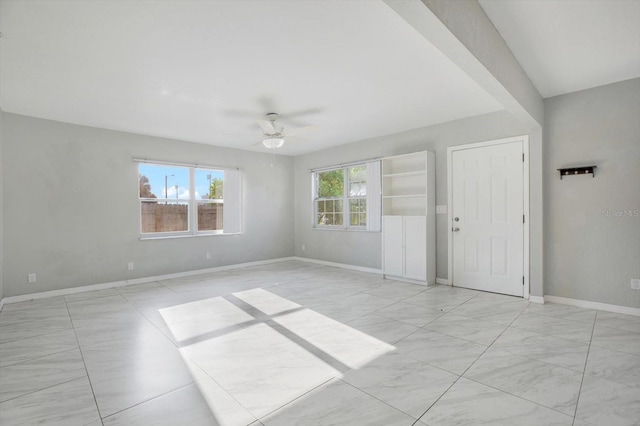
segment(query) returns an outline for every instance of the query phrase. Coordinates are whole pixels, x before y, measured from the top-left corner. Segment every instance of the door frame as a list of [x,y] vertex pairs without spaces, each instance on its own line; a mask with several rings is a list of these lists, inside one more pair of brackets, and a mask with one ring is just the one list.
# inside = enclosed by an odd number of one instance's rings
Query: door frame
[[530,165],[529,134],[512,137],[447,147],[447,204],[448,208],[447,221],[448,245],[448,284],[454,287],[453,264],[453,235],[452,231],[453,225],[452,209],[453,191],[453,153],[457,151],[518,142],[522,142],[524,155],[523,170],[523,210],[525,217],[523,241],[523,270],[524,278],[523,299],[529,299],[530,295],[530,248],[529,244],[530,224],[530,202],[529,198],[530,178]]

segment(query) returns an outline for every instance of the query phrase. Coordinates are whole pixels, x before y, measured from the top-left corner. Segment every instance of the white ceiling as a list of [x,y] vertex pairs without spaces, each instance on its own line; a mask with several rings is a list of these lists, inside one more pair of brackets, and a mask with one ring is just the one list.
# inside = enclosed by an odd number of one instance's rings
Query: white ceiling
[[3,0],[0,4],[1,55],[0,106],[4,111],[66,122],[230,147],[260,150],[261,133],[254,120],[268,112],[289,113],[308,112],[281,123],[288,127],[296,125],[316,125],[320,128],[303,142],[286,144],[280,153],[297,154],[355,141],[504,109],[476,84],[381,1],[65,1],[29,1]]
[[634,78],[640,77],[640,0],[479,0],[481,5],[543,97],[549,97]]

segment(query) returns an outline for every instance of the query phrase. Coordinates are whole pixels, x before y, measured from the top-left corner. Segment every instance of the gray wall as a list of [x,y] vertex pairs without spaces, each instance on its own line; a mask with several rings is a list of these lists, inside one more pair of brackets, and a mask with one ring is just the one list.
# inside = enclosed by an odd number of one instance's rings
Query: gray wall
[[[275,167],[271,168],[272,155],[184,142],[87,127],[3,113],[4,222],[9,225],[4,227],[4,297],[11,296],[239,263],[293,255],[293,157],[276,156]],[[137,197],[137,164],[132,161],[133,157],[244,168],[245,232],[241,235],[201,237],[139,241],[139,209]],[[27,275],[30,271],[37,273],[37,283],[27,284]],[[135,271],[126,271],[129,260],[135,263]],[[206,260],[205,252],[212,252],[213,260]]]
[[[630,290],[630,279],[640,277],[640,78],[551,98],[545,100],[544,196],[545,219],[545,294],[640,308],[640,291]],[[561,167],[597,164],[596,177],[584,176],[565,177],[561,181],[556,169]]]
[[4,197],[3,178],[4,171],[3,156],[4,139],[3,136],[3,115],[4,115],[0,109],[0,301],[4,296],[4,282],[3,278],[5,270],[4,269],[4,213],[3,201]]
[[526,125],[527,131],[522,134],[529,134],[530,182],[530,199],[537,202],[530,205],[529,217],[530,235],[529,255],[530,261],[530,293],[535,296],[542,296],[543,282],[543,239],[544,219],[543,215],[542,132],[544,113],[544,104],[542,98],[490,20],[477,0],[444,1],[438,0],[424,0],[417,2],[410,2],[399,0],[384,0],[387,4],[401,16],[430,42],[440,50],[516,118]]
[[[295,162],[295,251],[298,256],[377,269],[381,269],[381,234],[373,232],[316,230],[311,227],[312,217],[312,202],[310,169],[325,166],[329,166],[347,162],[427,150],[436,152],[436,204],[441,205],[447,204],[446,147],[451,146],[526,134],[525,127],[504,111],[470,118],[349,144],[296,157]],[[440,278],[448,278],[448,252],[447,215],[439,213],[436,217],[436,255],[437,259],[436,276]],[[307,250],[301,249],[304,244]]]

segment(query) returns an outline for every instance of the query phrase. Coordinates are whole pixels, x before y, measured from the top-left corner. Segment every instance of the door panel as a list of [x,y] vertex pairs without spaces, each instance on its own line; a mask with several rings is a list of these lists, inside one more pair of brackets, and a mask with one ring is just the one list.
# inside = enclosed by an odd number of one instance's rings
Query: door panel
[[383,216],[383,230],[382,234],[384,239],[383,243],[384,251],[384,273],[388,275],[403,276],[403,216]]
[[404,216],[404,222],[405,244],[405,277],[417,280],[426,280],[426,274],[427,254],[426,249],[427,245],[426,238],[427,233],[426,228],[426,216]]
[[523,220],[524,207],[523,174],[524,170],[522,158],[523,142],[518,142],[454,151],[452,155],[453,197],[452,204],[453,228],[459,231],[453,231],[453,284],[458,286],[512,295],[523,296],[522,278],[523,274],[524,227]]

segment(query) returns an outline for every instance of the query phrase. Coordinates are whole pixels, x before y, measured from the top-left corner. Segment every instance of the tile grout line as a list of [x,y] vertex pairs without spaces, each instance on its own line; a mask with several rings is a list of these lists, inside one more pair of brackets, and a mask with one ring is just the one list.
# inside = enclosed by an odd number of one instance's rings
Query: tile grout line
[[63,298],[65,302],[65,306],[69,315],[71,321],[73,333],[76,340],[83,364],[86,374],[87,379],[89,383],[91,391],[94,401],[97,413],[100,419],[100,423],[104,426],[104,424],[102,421],[102,417],[99,405],[98,406],[97,400],[93,386],[93,384],[87,368],[85,360],[83,351],[76,333],[74,324],[73,319],[70,314],[67,301]]
[[591,343],[593,339],[593,335],[598,315],[598,311],[596,311],[596,314],[592,328],[591,338],[589,344],[587,351],[587,356],[586,354],[585,361],[582,376],[580,385],[576,402],[576,405],[574,413],[572,425],[574,425],[577,417],[577,413],[581,394],[587,367],[588,359],[591,347]]
[[[144,315],[135,304],[130,301],[127,297],[116,289],[116,292],[147,322],[152,326],[179,351],[181,349],[174,340],[165,335],[163,331],[158,328],[156,324]],[[197,381],[193,380],[192,382],[174,389],[168,391],[164,393],[145,400],[103,417],[100,413],[101,420],[122,412],[134,407],[153,400],[160,397],[195,384],[197,387]],[[203,372],[217,384],[228,394],[235,400],[231,394],[205,372]],[[162,284],[160,285],[171,290],[172,292],[181,296],[183,295]],[[197,367],[203,371],[200,366]],[[79,343],[78,341],[79,349],[80,347]],[[95,345],[100,343],[94,343]],[[84,361],[84,355],[83,357],[83,363]],[[95,392],[94,394],[94,400],[95,398]],[[96,401],[96,407],[97,405],[97,399]],[[75,334],[75,327],[74,332]],[[86,370],[86,363],[85,368]],[[88,370],[87,375],[88,377]],[[93,386],[92,391],[93,393]]]
[[560,339],[571,342],[584,344],[585,345],[590,345],[590,343],[588,342],[577,340],[570,339],[552,334],[544,333],[539,331],[535,331],[523,328],[516,326],[510,326],[513,328],[517,330],[519,330],[544,336]]
[[492,346],[512,324],[515,321],[523,314],[521,312],[492,342],[458,377],[437,399],[423,412],[413,424],[412,426],[416,425],[425,414],[445,395],[450,391],[450,390],[464,375]]
[[321,388],[323,386],[333,380],[341,380],[334,376],[321,383],[291,400],[281,405],[269,412],[257,418],[256,421],[262,422],[263,419],[281,409],[282,409],[298,400],[304,397],[317,389]]
[[[413,419],[414,419],[414,416],[406,412],[399,408],[394,406],[383,400],[358,387],[351,383],[345,380],[344,379],[344,373],[342,378],[336,378],[339,380],[349,386],[373,398],[386,405],[394,410],[404,414]],[[420,419],[418,417],[416,420]]]
[[[73,326],[70,314],[66,305],[66,300],[65,302],[65,309],[71,325],[71,328],[67,328],[53,331],[46,333],[34,336],[26,337],[21,339],[13,340],[8,342],[0,343],[0,346],[21,341],[38,338],[43,336],[47,336],[52,334],[59,333],[70,330],[73,330]],[[62,353],[72,349],[66,349],[60,351],[45,355],[33,357],[25,360],[2,366],[0,366],[0,369],[7,367],[34,360]],[[15,324],[26,324],[27,322],[42,321],[42,319],[38,320],[34,320],[18,323]],[[6,326],[16,325],[14,324],[11,324]],[[3,329],[0,327],[0,331]]]
[[77,380],[86,376],[79,376],[71,379],[67,380],[48,386],[32,391],[8,399],[3,401],[0,401],[0,404],[10,401],[36,393],[45,390],[64,384]]
[[[451,389],[477,362],[506,331],[510,329],[523,330],[532,333],[552,337],[563,340],[586,344],[585,342],[576,341],[557,336],[531,331],[513,326],[514,322],[520,318],[521,316],[526,314],[539,315],[543,316],[547,318],[552,318],[561,321],[569,321],[579,323],[584,323],[584,322],[572,320],[568,320],[560,317],[555,317],[543,314],[539,314],[536,312],[531,312],[528,308],[529,304],[517,315],[483,351],[460,375],[448,371],[423,361],[424,363],[433,367],[456,375],[457,377],[453,383],[442,393],[434,403],[413,422],[414,425],[421,424],[420,420],[444,395],[448,393]],[[426,328],[427,326],[440,318],[444,315],[451,313],[455,315],[460,315],[455,313],[455,309],[456,309],[474,300],[480,300],[479,297],[484,293],[480,292],[476,292],[476,294],[447,312],[441,311],[442,315],[429,321],[425,324],[421,326],[417,326],[413,324],[406,323],[390,318],[380,316],[380,317],[400,323],[411,325],[418,328],[408,335],[399,340],[396,344],[414,334],[421,328],[432,332],[442,334],[454,338],[462,340],[466,340],[466,339],[454,336],[450,336],[445,333],[441,333],[436,331],[430,330]],[[385,402],[352,384],[344,380],[344,373],[340,376],[335,376],[331,378],[319,385],[286,403],[260,418],[263,419],[311,392],[321,387],[332,380],[341,381],[350,386],[372,397],[399,412],[405,412]],[[588,344],[587,353],[582,374],[582,378],[578,392],[578,401],[577,399],[573,419],[574,423],[580,420],[576,416],[578,408],[578,404],[584,379],[587,374],[586,369],[588,362],[589,353],[592,346],[592,339],[594,335],[596,322],[595,318],[592,324],[591,337]],[[151,323],[156,329],[173,343],[176,344],[173,340],[159,329],[157,325],[146,316],[141,310],[143,307],[133,303],[123,294],[116,289],[116,293],[123,297],[130,306],[143,317],[144,317],[146,321]],[[78,346],[77,348],[81,354],[86,374],[89,381],[98,413],[100,413],[97,403],[96,396],[93,390],[93,386],[89,377],[88,371],[76,332],[77,328],[70,317],[71,324],[71,331],[72,329]],[[349,323],[368,316],[369,315],[376,315],[376,313],[390,306],[393,306],[401,302],[408,303],[403,301],[414,296],[408,296],[407,298],[400,300],[392,299],[385,297],[391,304],[377,309],[344,323],[344,324],[349,325]],[[195,383],[197,386],[197,382],[193,382],[162,394],[138,403],[112,414],[105,416],[105,419],[119,413],[127,410],[136,406],[184,388],[190,386]],[[534,402],[520,396],[507,392],[473,379],[466,377],[464,378],[468,380],[496,390],[515,397],[552,410],[557,411],[544,405]],[[32,360],[50,356],[61,353],[68,352],[75,349],[75,348],[62,351],[23,361],[7,366],[5,367],[28,362]],[[69,307],[73,305],[76,301],[69,301],[63,296],[67,313],[70,316]],[[363,290],[347,297],[365,294],[376,297],[380,297],[382,296],[372,295],[367,292],[373,290]],[[182,296],[183,294],[158,281],[157,283],[173,292]],[[577,371],[572,369],[543,361],[536,360],[545,364],[567,369],[573,371]],[[421,305],[413,305],[419,308],[435,310]],[[24,324],[30,322],[37,321],[37,319],[18,323],[19,324]],[[629,331],[613,327],[605,327],[609,329]],[[45,335],[63,331],[66,329],[54,331],[49,333],[45,333]],[[99,297],[86,298],[98,301]],[[62,383],[67,383],[71,381],[79,379],[80,378],[76,378]],[[461,316],[474,320],[472,317],[466,317],[466,315],[461,315]],[[260,425],[260,420],[256,420],[255,423]],[[621,351],[615,351],[618,352],[628,354],[627,352]],[[260,287],[268,290],[270,287]],[[424,290],[418,294],[424,293],[428,290]],[[598,317],[598,311],[596,310],[596,318]],[[491,323],[497,326],[502,326],[499,324]],[[204,372],[206,376],[210,377],[208,373]],[[301,292],[298,294],[302,295],[306,292]],[[311,278],[307,278],[307,280],[314,279],[312,276]],[[31,336],[32,337],[38,337],[43,335]],[[479,344],[476,342],[468,341],[472,343]],[[526,358],[533,359],[526,356],[522,356]],[[562,414],[567,415],[566,413],[558,412]],[[437,287],[436,285],[429,290]],[[321,299],[319,296],[313,296]],[[210,378],[217,383],[212,377]],[[222,386],[221,389],[226,391]],[[297,282],[293,280],[289,282]],[[408,413],[404,413],[411,417]],[[200,369],[200,366],[195,365]],[[596,345],[594,346],[598,347],[600,346]],[[52,387],[50,386],[44,389]],[[632,333],[636,332],[630,331]]]
[[[50,318],[40,318],[38,319],[34,319],[22,321],[19,321],[15,323],[6,324],[4,325],[0,325],[0,331],[2,331],[4,327],[9,327],[26,324],[38,321],[44,321]],[[4,316],[3,317],[7,315],[6,311],[0,311],[0,313],[5,312]],[[25,310],[31,310],[34,308],[30,307]],[[14,312],[16,311],[9,311],[9,313]],[[24,340],[24,338],[22,339],[18,339],[20,340]],[[22,303],[27,303],[25,302],[19,302]],[[44,333],[47,334],[51,334],[49,333]],[[36,336],[31,336],[34,337],[38,337]],[[66,300],[65,303],[66,305]],[[41,309],[43,308],[38,308]]]
[[[39,356],[31,358],[25,360],[10,364],[0,367],[0,370],[7,367],[13,366],[27,362],[28,362],[59,354],[70,351],[78,348],[70,348],[72,349],[67,349],[41,356]],[[39,337],[41,336],[36,336]]]
[[186,384],[179,387],[171,390],[159,395],[150,398],[136,403],[132,405],[110,414],[106,415],[105,417],[101,417],[101,420],[103,420],[123,412],[140,405],[156,399],[160,397],[165,396],[176,391],[180,390],[193,385],[197,382],[192,382],[187,384]]
[[[192,364],[201,371],[202,371],[204,375],[208,377],[215,383],[220,387],[220,389],[230,396],[240,406],[244,409],[257,421],[260,419],[257,417],[244,406],[241,402],[236,399],[236,397],[223,386],[213,377],[206,371],[193,359],[187,355],[180,352],[180,355],[189,359]],[[199,387],[197,380],[194,380],[194,384]],[[187,369],[189,368],[187,365]]]
[[536,405],[558,413],[573,419],[571,415],[540,403],[529,399],[524,397],[501,389],[491,385],[487,384],[475,379],[469,377],[465,377],[465,379],[481,385],[495,390],[509,395]]

